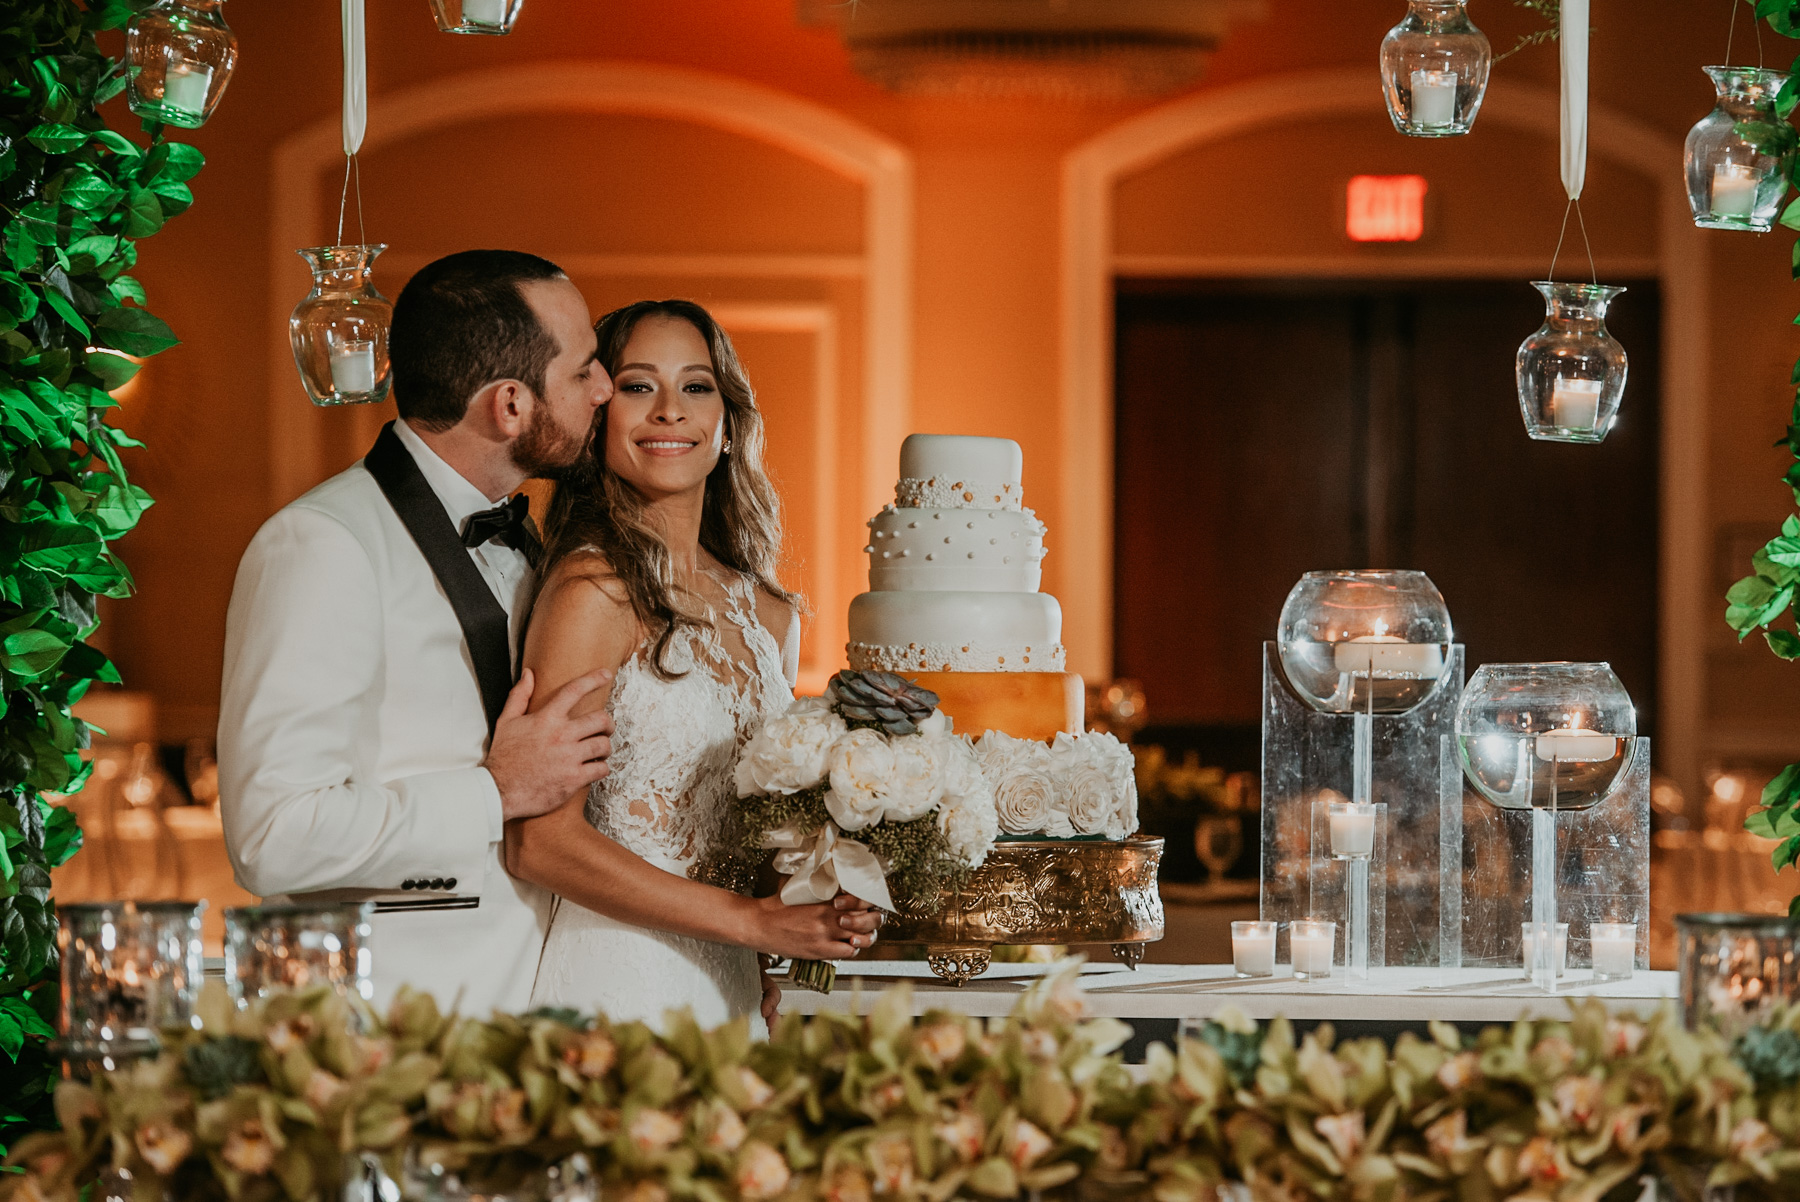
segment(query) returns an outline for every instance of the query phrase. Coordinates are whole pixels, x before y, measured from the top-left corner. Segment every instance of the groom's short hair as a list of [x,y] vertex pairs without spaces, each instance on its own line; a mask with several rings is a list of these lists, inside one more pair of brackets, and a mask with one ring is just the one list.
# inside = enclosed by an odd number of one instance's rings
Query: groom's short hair
[[403,288],[395,305],[390,337],[393,390],[400,415],[412,424],[440,432],[461,422],[474,393],[495,380],[518,379],[537,396],[543,395],[546,371],[560,349],[554,336],[542,326],[519,286],[525,282],[567,278],[557,265],[532,254],[507,250],[468,250],[437,259],[416,273]]

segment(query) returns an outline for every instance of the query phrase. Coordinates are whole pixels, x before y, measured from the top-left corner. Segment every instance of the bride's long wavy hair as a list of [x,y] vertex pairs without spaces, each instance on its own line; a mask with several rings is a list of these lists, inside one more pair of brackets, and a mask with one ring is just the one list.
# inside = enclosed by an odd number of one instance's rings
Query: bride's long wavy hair
[[[705,340],[725,408],[724,434],[729,448],[706,478],[699,542],[702,547],[725,566],[746,574],[768,595],[798,606],[801,599],[783,588],[775,577],[781,542],[779,498],[763,467],[764,427],[751,386],[727,334],[701,305],[687,300],[640,301],[608,313],[595,325],[600,363],[615,374],[634,329],[644,318],[659,317],[688,321]],[[600,552],[625,590],[637,618],[655,636],[649,666],[663,680],[677,677],[664,661],[671,641],[678,628],[706,629],[705,609],[675,581],[671,553],[641,493],[605,465],[609,405],[600,410],[581,459],[559,480],[546,517],[546,569],[570,554],[590,548]]]

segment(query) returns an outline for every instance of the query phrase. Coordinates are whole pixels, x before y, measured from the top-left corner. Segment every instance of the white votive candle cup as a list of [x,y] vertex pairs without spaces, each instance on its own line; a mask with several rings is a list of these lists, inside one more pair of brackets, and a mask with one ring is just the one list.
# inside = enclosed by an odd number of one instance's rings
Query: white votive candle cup
[[1535,736],[1535,754],[1538,759],[1547,762],[1574,763],[1603,762],[1614,758],[1618,751],[1617,736],[1574,728],[1541,732]]
[[179,58],[172,58],[164,75],[163,106],[197,116],[204,113],[213,75],[213,67]]
[[1327,805],[1332,855],[1339,859],[1369,859],[1374,850],[1376,808],[1372,805],[1349,802],[1334,802]]
[[1597,427],[1603,381],[1558,375],[1553,380],[1550,404],[1550,424],[1562,429],[1591,430]]
[[[1556,977],[1565,976],[1567,960],[1567,944],[1569,924],[1565,922],[1557,922],[1553,944],[1553,954]],[[1535,969],[1535,936],[1533,923],[1523,922],[1522,926],[1522,958],[1524,971],[1529,977]]]
[[1335,953],[1335,935],[1336,923],[1332,921],[1295,921],[1290,928],[1291,955],[1295,978],[1299,980],[1327,980],[1331,978]]
[[1393,636],[1363,636],[1334,644],[1334,664],[1336,672],[1392,679],[1397,678],[1436,679],[1443,672],[1443,651],[1439,644],[1414,644]]
[[1711,211],[1713,216],[1748,218],[1755,208],[1757,191],[1764,175],[1753,166],[1731,163],[1720,163],[1714,168],[1711,193]]
[[474,25],[497,29],[503,27],[507,0],[463,0],[462,9],[462,20],[464,25]]
[[1275,921],[1233,921],[1231,927],[1234,971],[1239,978],[1270,977],[1274,975],[1276,938],[1278,925]]
[[1590,925],[1590,935],[1593,967],[1595,978],[1607,980],[1624,980],[1632,977],[1635,966],[1637,940],[1635,923],[1596,923]]
[[341,394],[364,393],[373,392],[375,387],[374,343],[370,341],[347,341],[333,347],[330,356],[330,366],[334,392]]
[[1455,119],[1457,73],[1416,68],[1411,74],[1413,110],[1413,120],[1416,125],[1441,127],[1452,125]]

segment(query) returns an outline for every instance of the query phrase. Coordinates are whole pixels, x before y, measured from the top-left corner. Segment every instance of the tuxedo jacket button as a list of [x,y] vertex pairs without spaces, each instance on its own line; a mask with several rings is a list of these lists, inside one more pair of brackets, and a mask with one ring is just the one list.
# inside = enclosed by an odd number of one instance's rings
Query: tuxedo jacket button
[[447,879],[444,884],[445,889],[454,890],[457,886],[457,879],[453,877]]
[[402,882],[401,889],[404,890],[411,890],[417,887],[416,881],[412,879],[408,879]]
[[445,887],[445,880],[442,878],[434,878],[429,887],[434,890],[443,890]]

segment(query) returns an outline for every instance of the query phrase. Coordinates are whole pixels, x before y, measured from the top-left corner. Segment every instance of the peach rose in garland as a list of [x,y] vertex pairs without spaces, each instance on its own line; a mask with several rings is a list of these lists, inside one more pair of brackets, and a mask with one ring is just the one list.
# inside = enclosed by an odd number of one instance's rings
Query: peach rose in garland
[[659,1183],[648,1180],[638,1180],[616,1195],[618,1202],[669,1202],[669,1195],[667,1189]]
[[874,1177],[874,1191],[878,1194],[899,1194],[911,1190],[914,1177],[914,1152],[911,1137],[903,1132],[889,1132],[870,1141],[865,1151]]
[[193,1137],[185,1130],[164,1122],[152,1122],[141,1127],[136,1131],[133,1142],[140,1156],[158,1175],[169,1176],[186,1159],[193,1148]]
[[634,1148],[645,1153],[661,1151],[674,1145],[681,1137],[683,1130],[681,1120],[661,1109],[645,1108],[634,1115],[627,1127],[627,1136]]
[[1007,1132],[1005,1143],[1006,1155],[1016,1169],[1023,1171],[1029,1168],[1051,1150],[1054,1144],[1050,1137],[1033,1123],[1022,1118],[1015,1120]]
[[981,1154],[986,1138],[985,1124],[979,1115],[971,1111],[959,1111],[952,1120],[936,1125],[933,1133],[954,1152],[958,1158],[965,1162],[973,1161]]
[[221,1149],[221,1158],[233,1169],[248,1176],[259,1176],[265,1174],[272,1168],[277,1151],[276,1145],[260,1120],[248,1119],[239,1124],[227,1137]]
[[697,1126],[702,1142],[707,1149],[717,1152],[735,1152],[744,1142],[748,1133],[746,1124],[733,1108],[721,1100],[715,1099],[701,1110]]
[[967,1045],[966,1031],[961,1023],[953,1020],[938,1022],[919,1028],[915,1037],[915,1047],[936,1068],[942,1069],[959,1058]]
[[846,1165],[838,1168],[829,1175],[823,1184],[821,1191],[824,1202],[872,1202],[872,1192],[868,1177],[859,1169],[853,1166]]
[[767,1143],[754,1140],[745,1144],[738,1158],[734,1179],[739,1197],[744,1202],[760,1202],[777,1197],[786,1191],[791,1180],[791,1171],[783,1155]]

